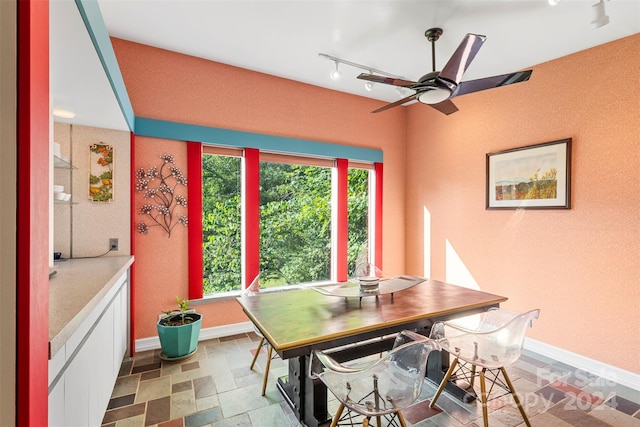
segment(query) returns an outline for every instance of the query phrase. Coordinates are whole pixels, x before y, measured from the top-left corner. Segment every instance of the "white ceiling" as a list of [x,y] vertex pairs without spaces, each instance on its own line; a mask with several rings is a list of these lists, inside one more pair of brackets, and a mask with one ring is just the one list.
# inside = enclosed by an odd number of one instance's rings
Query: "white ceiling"
[[[323,87],[390,102],[401,98],[394,88],[378,84],[368,93],[364,88],[364,82],[355,78],[362,70],[341,64],[342,78],[335,82],[328,77],[335,64],[317,54],[323,53],[413,80],[432,70],[431,47],[424,36],[425,29],[440,26],[445,32],[436,45],[436,69],[441,69],[467,32],[486,35],[486,41],[462,79],[467,80],[512,72],[640,32],[640,0],[608,0],[604,3],[611,23],[598,29],[592,29],[594,0],[561,0],[557,6],[550,6],[546,0],[426,0],[416,1],[398,0],[280,1],[264,0],[98,0],[107,30],[112,36]],[[81,67],[75,64],[91,55],[86,47],[73,46],[84,38],[91,47],[81,22],[71,25],[74,2],[70,0],[51,1],[52,85],[54,104],[79,102],[76,98],[83,98],[88,117],[101,116],[102,127],[126,128],[125,122],[112,119],[112,113],[89,111],[97,106],[105,110],[116,101],[103,93],[106,79],[95,88],[92,81],[100,75],[99,65]],[[80,77],[73,74],[82,69]]]

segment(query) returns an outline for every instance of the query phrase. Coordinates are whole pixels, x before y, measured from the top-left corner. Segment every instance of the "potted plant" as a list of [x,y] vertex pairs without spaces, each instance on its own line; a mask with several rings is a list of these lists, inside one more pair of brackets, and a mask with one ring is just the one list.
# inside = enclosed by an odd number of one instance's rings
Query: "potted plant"
[[173,360],[182,359],[194,354],[197,349],[197,345],[201,326],[202,315],[197,313],[193,309],[189,309],[189,301],[178,296],[176,302],[178,306],[178,310],[169,310],[160,315],[157,324],[157,328],[162,350],[160,357],[164,360]]

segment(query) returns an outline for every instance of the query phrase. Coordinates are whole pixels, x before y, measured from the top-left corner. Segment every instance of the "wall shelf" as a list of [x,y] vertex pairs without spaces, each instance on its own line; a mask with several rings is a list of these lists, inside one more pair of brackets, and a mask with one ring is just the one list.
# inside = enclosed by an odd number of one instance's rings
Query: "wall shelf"
[[[64,170],[70,171],[77,170],[77,167],[73,166],[69,161],[59,156],[54,154],[53,157],[53,164],[55,169]],[[66,201],[60,200],[54,200],[54,204],[59,205],[71,205],[78,204],[71,199]]]
[[76,170],[74,169],[78,169],[67,160],[62,158],[56,155],[53,156],[54,162],[54,168],[59,169]]

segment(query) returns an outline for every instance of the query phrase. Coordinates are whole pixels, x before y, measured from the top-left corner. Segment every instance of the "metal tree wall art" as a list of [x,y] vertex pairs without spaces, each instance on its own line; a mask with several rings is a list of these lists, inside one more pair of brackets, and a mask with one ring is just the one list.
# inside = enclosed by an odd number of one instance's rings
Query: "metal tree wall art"
[[140,207],[139,214],[152,221],[149,225],[143,220],[137,224],[137,231],[146,235],[151,227],[159,226],[170,236],[173,229],[177,224],[188,225],[188,219],[186,215],[174,212],[177,207],[187,207],[187,201],[185,197],[176,193],[176,188],[181,185],[186,187],[187,181],[182,172],[175,164],[173,156],[169,154],[160,155],[162,162],[159,169],[155,166],[151,167],[146,171],[142,167],[136,171],[136,191],[143,194],[145,199],[150,199],[151,203],[146,203]]

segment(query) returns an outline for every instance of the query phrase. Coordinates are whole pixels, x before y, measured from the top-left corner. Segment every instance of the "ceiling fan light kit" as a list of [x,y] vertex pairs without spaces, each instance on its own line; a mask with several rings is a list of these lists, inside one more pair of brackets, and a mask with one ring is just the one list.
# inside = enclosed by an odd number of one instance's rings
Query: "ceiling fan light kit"
[[468,33],[440,72],[436,71],[435,62],[435,43],[442,35],[444,31],[440,28],[430,28],[425,31],[425,36],[432,46],[432,71],[424,75],[416,82],[400,78],[363,73],[357,78],[371,82],[392,85],[398,88],[415,90],[415,93],[371,112],[377,113],[406,103],[415,100],[428,105],[446,115],[451,114],[459,110],[451,100],[454,97],[484,90],[526,81],[530,78],[533,71],[529,70],[462,82],[462,76],[486,40],[486,36]]
[[447,88],[435,88],[432,90],[428,90],[421,93],[416,97],[418,101],[424,104],[436,104],[444,101],[451,96],[451,91]]

